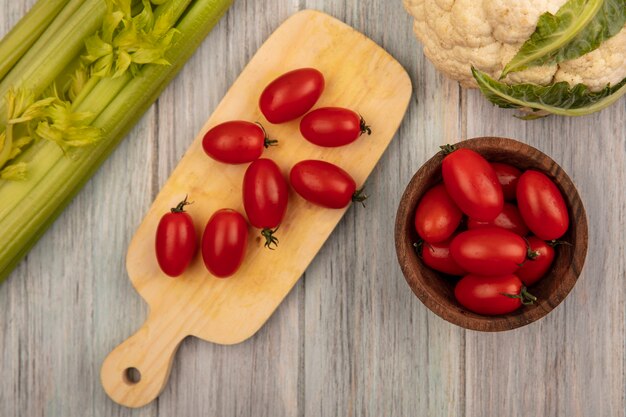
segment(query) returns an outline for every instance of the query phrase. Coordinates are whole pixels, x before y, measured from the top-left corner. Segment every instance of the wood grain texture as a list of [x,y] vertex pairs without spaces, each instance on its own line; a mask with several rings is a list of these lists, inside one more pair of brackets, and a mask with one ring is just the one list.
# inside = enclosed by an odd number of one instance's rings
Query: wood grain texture
[[[519,416],[625,416],[625,352],[626,250],[623,234],[626,223],[626,100],[596,115],[576,119],[550,118],[529,123],[511,118],[512,112],[492,107],[476,91],[463,91],[436,72],[411,34],[411,20],[397,0],[238,0],[158,101],[0,289],[0,416],[252,416]],[[347,22],[383,46],[406,67],[413,80],[414,95],[401,129],[365,185],[372,196],[366,210],[351,207],[295,288],[257,334],[241,345],[221,346],[189,338],[180,347],[168,385],[156,401],[138,410],[126,409],[109,400],[99,384],[99,367],[106,354],[142,324],[148,310],[127,279],[123,260],[131,237],[156,195],[202,126],[258,47],[283,20],[301,8],[317,8]],[[435,153],[439,144],[484,135],[513,137],[540,149],[558,162],[574,181],[584,202],[589,222],[589,251],[583,272],[569,297],[544,319],[516,331],[494,334],[465,331],[435,316],[413,296],[397,265],[393,244],[394,215],[404,188],[416,170]],[[0,0],[0,34],[6,33],[34,1]]]
[[426,192],[442,182],[442,164],[446,156],[439,152],[420,167],[407,186],[400,201],[395,223],[395,243],[399,263],[407,281],[414,293],[431,311],[454,324],[470,330],[487,331],[507,331],[527,325],[544,317],[562,302],[573,288],[584,265],[588,244],[588,225],[584,206],[574,184],[568,176],[556,162],[540,151],[520,141],[498,137],[478,137],[455,143],[454,147],[470,149],[480,154],[489,161],[510,164],[522,170],[535,170],[547,174],[562,192],[569,214],[569,230],[559,239],[570,243],[555,248],[555,257],[551,267],[540,281],[529,287],[529,292],[537,297],[537,301],[508,314],[496,316],[488,316],[476,314],[460,305],[454,297],[455,284],[458,280],[437,272],[425,265],[416,252],[414,245],[420,238],[414,228],[416,208]]

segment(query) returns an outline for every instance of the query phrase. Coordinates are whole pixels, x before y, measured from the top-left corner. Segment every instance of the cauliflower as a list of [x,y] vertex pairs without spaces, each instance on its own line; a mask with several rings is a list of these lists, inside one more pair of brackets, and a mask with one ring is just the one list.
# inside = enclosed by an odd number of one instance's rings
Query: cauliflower
[[[532,0],[518,1],[496,0],[403,0],[406,8],[414,18],[414,32],[423,45],[425,54],[438,69],[468,88],[476,88],[477,84],[471,73],[471,65],[497,79],[505,66],[516,54],[524,42],[533,34],[539,18],[544,12],[556,13],[568,0]],[[503,81],[508,84],[529,83],[547,85],[566,80],[571,85],[581,83],[587,85],[591,91],[600,91],[609,83],[614,86],[626,77],[626,25],[618,34],[602,43],[600,47],[578,58],[552,65],[533,67],[522,71],[509,73]]]

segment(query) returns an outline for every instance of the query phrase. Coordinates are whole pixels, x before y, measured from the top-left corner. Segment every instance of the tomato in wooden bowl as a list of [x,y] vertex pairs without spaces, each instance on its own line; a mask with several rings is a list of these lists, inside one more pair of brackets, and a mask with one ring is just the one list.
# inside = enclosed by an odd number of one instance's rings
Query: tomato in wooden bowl
[[478,314],[461,305],[455,296],[455,287],[459,279],[434,270],[424,264],[414,245],[420,241],[415,225],[416,209],[424,194],[442,182],[442,162],[446,154],[440,151],[420,168],[407,186],[400,202],[396,217],[395,234],[396,251],[402,271],[413,292],[430,310],[446,320],[467,329],[482,331],[501,331],[514,329],[526,325],[543,317],[560,304],[574,286],[581,272],[586,255],[588,235],[586,213],[574,184],[558,164],[542,152],[528,145],[512,139],[493,137],[482,137],[462,141],[454,146],[458,149],[469,149],[475,151],[490,162],[512,165],[522,171],[532,170],[545,174],[557,187],[564,199],[569,217],[567,231],[559,240],[567,243],[556,247],[554,260],[543,278],[528,287],[528,291],[538,299],[530,305],[524,305],[510,313],[497,315]]

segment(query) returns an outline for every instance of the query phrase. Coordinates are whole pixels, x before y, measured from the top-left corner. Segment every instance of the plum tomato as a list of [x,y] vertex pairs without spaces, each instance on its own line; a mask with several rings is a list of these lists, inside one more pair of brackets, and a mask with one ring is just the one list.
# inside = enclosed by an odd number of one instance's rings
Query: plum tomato
[[553,262],[555,255],[555,250],[550,244],[534,236],[531,236],[527,238],[529,246],[528,258],[516,273],[525,285],[529,286],[533,284],[543,277],[549,270]]
[[193,221],[190,215],[184,211],[184,207],[189,204],[186,196],[185,199],[169,212],[162,216],[157,227],[155,243],[155,248],[157,261],[162,271],[170,277],[176,277],[181,275],[188,266],[196,253],[197,247],[197,237]]
[[504,198],[507,201],[512,201],[516,199],[516,190],[519,178],[522,173],[519,169],[511,165],[503,163],[492,162],[491,165],[495,170],[498,180],[502,187]]
[[303,137],[313,144],[324,147],[339,147],[353,142],[364,133],[371,134],[371,129],[360,115],[353,111],[345,108],[335,107],[326,107],[313,110],[304,116],[300,122],[300,131]]
[[244,175],[243,186],[243,204],[250,223],[253,227],[262,229],[261,235],[266,239],[265,247],[272,249],[272,245],[277,245],[278,241],[274,234],[283,219],[287,209],[288,199],[288,185],[280,169],[276,163],[268,159],[260,158],[250,164]]
[[441,242],[447,240],[454,232],[458,227],[461,222],[463,215],[461,211],[450,197],[443,183],[435,186],[426,192],[418,203],[415,213],[414,225],[419,236],[425,241],[431,243]]
[[435,243],[430,243],[422,241],[416,244],[416,249],[424,264],[435,270],[449,275],[460,276],[467,274],[467,272],[456,263],[450,254],[449,246],[451,240],[447,240],[447,241]]
[[292,187],[301,197],[310,202],[323,207],[339,209],[345,207],[352,201],[361,202],[368,197],[362,193],[362,189],[358,190],[355,181],[346,171],[331,163],[319,160],[305,160],[299,162],[293,166],[290,172],[290,182]]
[[502,211],[494,220],[486,222],[480,221],[470,218],[467,223],[469,230],[490,227],[498,227],[509,230],[521,236],[526,236],[529,232],[529,230],[522,218],[517,207],[513,204],[509,203],[505,203]]
[[209,156],[218,161],[231,164],[240,164],[252,162],[260,157],[264,149],[274,145],[278,142],[268,138],[262,125],[240,120],[235,121],[228,121],[217,125],[212,128],[204,135],[202,143],[203,149]]
[[202,255],[204,263],[210,273],[219,278],[225,278],[234,274],[239,268],[245,256],[248,238],[248,224],[242,215],[237,211],[230,209],[221,209],[214,213],[209,220],[205,228],[202,239]]
[[442,165],[443,181],[450,197],[465,214],[472,218],[482,221],[490,221],[497,217],[503,209],[503,192],[495,171],[486,159],[476,152],[466,148],[456,149],[452,146],[448,145],[443,147],[444,152],[448,153],[443,160]]
[[267,85],[261,94],[259,101],[259,106],[262,113],[269,122],[275,124],[283,123],[297,118],[303,115],[310,110],[320,97],[324,89],[325,83],[324,78],[321,72],[313,68],[301,68],[286,73],[277,78]]
[[508,230],[493,227],[489,228],[470,230],[460,233],[451,241],[450,250],[452,256],[459,266],[472,274],[488,276],[511,274],[518,270],[526,258],[528,247],[524,238]]
[[558,239],[566,233],[569,225],[569,218],[567,206],[561,193],[558,188],[550,178],[543,173],[533,170],[527,170],[520,177],[516,193],[519,210],[523,219],[533,234],[543,240],[553,240]]
[[531,304],[537,299],[533,295],[527,292],[521,281],[516,275],[510,274],[494,276],[487,277],[472,275],[468,275],[464,277],[457,283],[454,291],[456,299],[462,306],[475,313],[483,315],[498,315],[510,313],[527,304]]

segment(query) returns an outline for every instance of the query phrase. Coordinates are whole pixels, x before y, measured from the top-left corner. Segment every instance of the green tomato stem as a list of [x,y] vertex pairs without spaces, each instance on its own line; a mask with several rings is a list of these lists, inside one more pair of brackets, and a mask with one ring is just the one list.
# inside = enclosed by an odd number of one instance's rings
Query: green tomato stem
[[363,207],[365,207],[365,203],[364,202],[368,197],[369,196],[364,193],[364,188],[361,188],[356,190],[351,199],[353,202],[357,202],[362,204]]
[[186,200],[188,199],[188,195],[186,195],[183,201],[180,202],[176,207],[172,208],[171,207],[171,212],[174,213],[180,213],[185,212],[184,207],[193,203]]
[[266,228],[262,229],[261,234],[265,239],[266,240],[264,246],[265,247],[271,250],[272,250],[276,249],[272,247],[272,245],[277,246],[279,242],[279,240],[274,234],[278,229],[278,227],[277,227],[273,229],[269,228]]
[[452,144],[448,144],[440,146],[441,152],[444,154],[442,155],[447,155],[457,150],[456,146]]
[[365,133],[367,133],[367,135],[371,135],[372,131],[371,132],[371,128],[366,122],[362,116],[358,116],[360,117],[360,132],[359,136]]

